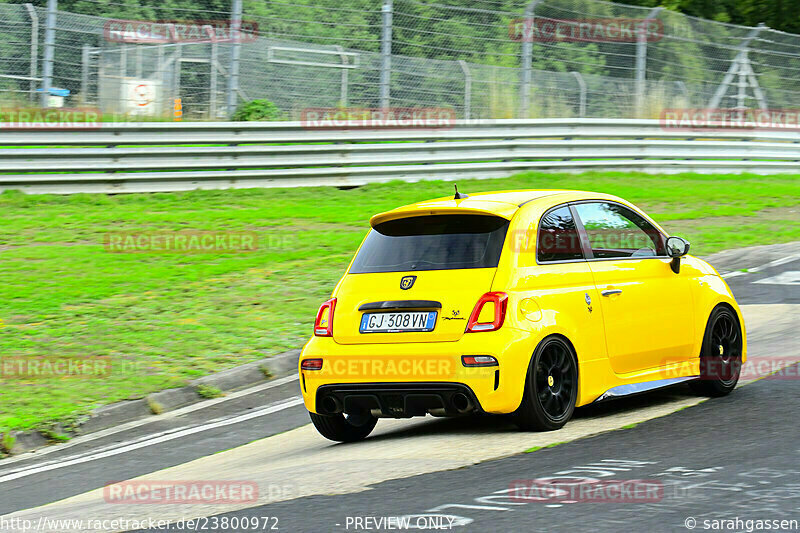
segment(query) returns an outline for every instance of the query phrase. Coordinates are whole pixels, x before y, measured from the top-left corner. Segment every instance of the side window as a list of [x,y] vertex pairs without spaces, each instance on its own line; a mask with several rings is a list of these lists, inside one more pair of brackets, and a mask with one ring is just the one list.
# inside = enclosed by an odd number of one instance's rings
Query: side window
[[539,224],[537,238],[537,258],[540,263],[556,261],[584,259],[578,232],[570,210],[566,205],[546,212]]
[[618,204],[603,202],[593,202],[573,205],[587,234],[594,258],[616,258],[665,256],[666,252],[663,237],[658,230],[643,218],[632,210]]

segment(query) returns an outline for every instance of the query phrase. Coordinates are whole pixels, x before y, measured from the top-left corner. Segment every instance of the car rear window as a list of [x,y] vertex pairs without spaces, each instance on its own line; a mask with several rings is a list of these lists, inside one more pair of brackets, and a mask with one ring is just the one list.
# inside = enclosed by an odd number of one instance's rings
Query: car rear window
[[367,237],[352,265],[350,273],[367,273],[436,270],[486,268],[497,268],[509,222],[502,218],[489,215],[428,215],[392,220],[376,225]]

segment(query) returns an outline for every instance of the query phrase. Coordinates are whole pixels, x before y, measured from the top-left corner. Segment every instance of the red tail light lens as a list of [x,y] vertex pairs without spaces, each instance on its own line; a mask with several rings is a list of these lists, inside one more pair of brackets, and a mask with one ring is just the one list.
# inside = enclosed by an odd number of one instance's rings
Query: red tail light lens
[[462,356],[462,362],[463,366],[468,367],[480,367],[495,366],[499,366],[497,361],[495,357],[491,356],[468,356],[464,355],[466,356]]
[[301,370],[322,370],[323,360],[322,358],[312,358],[310,359],[304,359],[301,363]]
[[328,337],[332,336],[332,326],[336,301],[336,298],[332,298],[324,303],[320,306],[314,325],[314,336],[324,336]]
[[[508,295],[503,292],[490,292],[485,294],[480,298],[472,312],[466,328],[466,333],[475,332],[494,331],[500,329],[504,322],[507,307]],[[492,322],[479,322],[479,318],[484,307],[486,304],[493,304],[494,308],[494,313]]]

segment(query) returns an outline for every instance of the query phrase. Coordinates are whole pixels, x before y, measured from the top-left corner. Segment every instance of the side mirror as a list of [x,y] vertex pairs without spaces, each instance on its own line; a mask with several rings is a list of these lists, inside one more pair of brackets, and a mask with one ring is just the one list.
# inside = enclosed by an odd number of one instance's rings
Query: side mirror
[[680,237],[672,236],[667,239],[666,242],[667,254],[672,257],[671,268],[676,274],[680,272],[680,258],[688,253],[690,248],[690,243]]

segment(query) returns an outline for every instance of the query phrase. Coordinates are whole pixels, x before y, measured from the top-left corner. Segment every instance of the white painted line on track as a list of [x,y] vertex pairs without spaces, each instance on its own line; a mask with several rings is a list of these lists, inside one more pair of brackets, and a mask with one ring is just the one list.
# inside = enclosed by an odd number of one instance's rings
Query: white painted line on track
[[175,432],[136,442],[122,443],[116,448],[101,452],[92,453],[72,458],[63,458],[45,465],[36,466],[16,472],[0,476],[0,483],[6,482],[44,472],[58,469],[113,456],[198,433],[242,422],[281,411],[296,406],[303,404],[302,397],[296,396],[278,402],[262,409],[234,417],[192,427]]
[[272,380],[265,383],[230,393],[218,398],[209,399],[158,415],[150,416],[85,435],[78,436],[65,443],[14,456],[0,461],[0,471],[7,465],[30,459],[36,459],[55,452],[59,452],[74,446],[90,442],[152,423],[174,418],[216,405],[225,402],[290,383],[299,379],[298,373],[288,376]]
[[745,271],[739,271],[729,272],[721,276],[723,278],[729,278],[741,276],[751,273],[756,273],[768,268],[774,267],[793,262],[793,261],[800,260],[800,254],[794,254],[781,258],[772,261],[756,267],[750,268]]
[[778,266],[795,261],[796,260],[800,260],[800,254],[795,254],[781,258],[775,260],[749,270],[749,272],[757,272],[767,268]]
[[800,271],[785,271],[777,275],[758,280],[752,283],[763,284],[771,284],[795,286],[800,286]]
[[746,272],[738,271],[733,271],[735,272],[730,272],[722,275],[721,277],[726,279],[741,276],[743,276],[747,274]]

